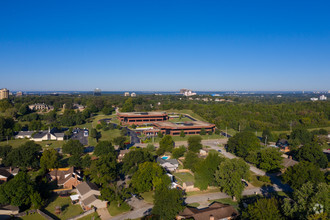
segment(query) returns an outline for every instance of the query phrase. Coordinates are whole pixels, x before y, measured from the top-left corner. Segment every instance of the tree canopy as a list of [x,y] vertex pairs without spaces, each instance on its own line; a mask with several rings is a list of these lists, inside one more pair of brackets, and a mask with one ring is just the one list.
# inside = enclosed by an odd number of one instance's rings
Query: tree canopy
[[122,166],[122,170],[124,174],[132,174],[136,172],[140,164],[144,163],[145,162],[152,162],[153,160],[153,158],[151,154],[147,150],[138,148],[138,149],[131,150],[129,153],[125,154],[125,155],[122,161],[123,165]]
[[69,141],[64,144],[63,145],[62,149],[63,153],[67,154],[74,155],[74,154],[79,155],[83,154],[84,150],[84,148],[82,144],[81,144],[79,140],[75,140],[71,139]]
[[215,174],[215,178],[218,184],[223,191],[229,195],[238,199],[240,198],[242,193],[244,189],[244,184],[243,184],[241,179],[247,179],[249,176],[249,166],[241,159],[227,159],[219,165],[218,169]]
[[191,151],[197,153],[198,153],[201,148],[202,150],[202,146],[201,142],[202,138],[200,135],[193,135],[195,136],[190,136],[188,139],[188,147],[189,151]]
[[328,161],[327,156],[323,153],[321,148],[315,143],[309,143],[311,144],[307,144],[298,149],[296,156],[296,158],[300,161],[308,161],[313,163],[321,167],[322,168],[326,168],[328,165]]
[[246,211],[243,211],[242,215],[243,219],[267,220],[276,220],[281,219],[282,214],[281,214],[278,200],[275,198],[260,198],[262,199],[258,199],[255,203],[249,205]]
[[257,150],[260,148],[259,140],[255,135],[254,133],[248,131],[244,131],[234,135],[233,137],[229,138],[227,147],[228,151],[233,153],[240,157],[246,158],[248,156],[249,152]]
[[174,142],[171,136],[170,135],[166,135],[160,140],[159,144],[160,148],[164,150],[166,152],[172,152],[172,151],[174,147]]
[[111,154],[115,155],[115,150],[111,142],[109,141],[100,141],[96,146],[94,150],[94,154],[97,156],[106,155],[110,153]]
[[58,153],[55,149],[51,148],[52,149],[45,150],[42,155],[40,159],[40,167],[45,170],[51,169],[54,168],[58,168],[59,166],[59,158],[60,158]]

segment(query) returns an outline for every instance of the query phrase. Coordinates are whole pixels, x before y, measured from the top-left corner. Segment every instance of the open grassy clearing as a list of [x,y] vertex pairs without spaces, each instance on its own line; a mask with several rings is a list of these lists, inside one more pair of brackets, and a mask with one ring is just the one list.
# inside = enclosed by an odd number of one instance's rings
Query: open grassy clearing
[[234,201],[230,198],[223,198],[225,199],[210,200],[210,203],[215,202],[219,202],[225,204],[231,205],[235,207],[237,209],[239,205],[237,201]]
[[[65,141],[43,141],[39,142],[35,142],[40,145],[44,148],[61,148]],[[8,145],[13,146],[11,147],[16,148],[23,144],[31,140],[27,139],[16,139],[14,140],[8,140]],[[1,143],[0,141],[0,146],[7,145],[7,141],[2,141]]]
[[154,191],[149,191],[151,192],[147,192],[141,193],[142,198],[146,201],[145,202],[153,204],[154,200],[153,195],[154,197]]
[[108,210],[111,216],[115,216],[123,213],[126,212],[130,211],[130,206],[126,203],[125,202],[121,204],[122,205],[118,207],[118,203],[116,201],[112,201],[108,207]]
[[[52,215],[55,216],[60,219],[67,219],[78,215],[84,212],[79,204],[72,205],[70,197],[60,197],[57,195],[53,195],[51,199],[51,202],[45,207],[45,211],[46,211]],[[62,213],[58,215],[55,214],[55,208],[60,205]]]
[[173,113],[184,114],[188,114],[194,118],[198,120],[205,121],[206,121],[206,120],[202,118],[202,117],[195,113],[191,110],[187,109],[179,110],[174,109],[170,109],[166,111],[169,114]]
[[100,220],[102,219],[98,216],[97,212],[93,212],[95,213],[92,213],[79,219],[80,220],[92,220],[92,219],[96,220]]
[[194,191],[185,193],[187,194],[187,196],[191,196],[196,195],[205,194],[217,192],[220,192],[219,188],[214,188],[210,189],[202,191]]
[[19,219],[26,220],[45,220],[45,218],[39,214],[37,213],[33,213],[35,214],[30,214],[19,218]]
[[184,173],[173,173],[173,174],[176,178],[182,187],[182,184],[185,182],[192,182],[194,183],[195,181],[194,176],[191,174],[187,172],[182,172]]
[[192,207],[198,208],[197,207],[201,205],[198,203],[189,203],[191,204],[187,204],[187,206]]

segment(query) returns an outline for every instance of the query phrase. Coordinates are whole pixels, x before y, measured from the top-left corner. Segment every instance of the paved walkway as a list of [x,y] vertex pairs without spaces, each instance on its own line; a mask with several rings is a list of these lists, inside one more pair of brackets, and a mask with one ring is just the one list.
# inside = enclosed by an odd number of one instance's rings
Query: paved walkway
[[97,209],[97,212],[101,219],[103,220],[107,220],[111,218],[111,216],[107,208],[99,208],[101,209]]

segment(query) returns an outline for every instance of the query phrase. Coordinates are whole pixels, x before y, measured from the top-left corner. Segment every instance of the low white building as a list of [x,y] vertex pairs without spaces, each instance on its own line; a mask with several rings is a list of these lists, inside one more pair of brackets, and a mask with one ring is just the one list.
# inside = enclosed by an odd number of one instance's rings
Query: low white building
[[159,157],[157,159],[157,163],[161,166],[165,168],[167,170],[171,172],[175,171],[178,167],[179,166],[179,162],[175,159],[168,159],[166,160]]
[[50,130],[50,129],[47,131],[40,131],[35,133],[30,139],[37,142],[40,141],[47,141],[51,140],[58,141],[63,141],[64,139],[64,133],[55,133],[55,131],[54,129]]
[[324,101],[328,99],[327,98],[325,95],[321,95],[319,98],[320,101]]

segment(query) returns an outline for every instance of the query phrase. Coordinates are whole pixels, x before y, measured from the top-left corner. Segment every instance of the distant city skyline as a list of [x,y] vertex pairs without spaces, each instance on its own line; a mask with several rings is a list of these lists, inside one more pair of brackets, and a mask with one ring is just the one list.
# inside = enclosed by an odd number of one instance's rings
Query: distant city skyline
[[92,91],[96,88],[106,91],[175,91],[186,88],[196,91],[328,91],[330,83],[330,13],[328,13],[330,2],[325,0],[314,1],[181,1],[142,1],[32,1],[0,1],[0,88],[7,88],[11,91]]

